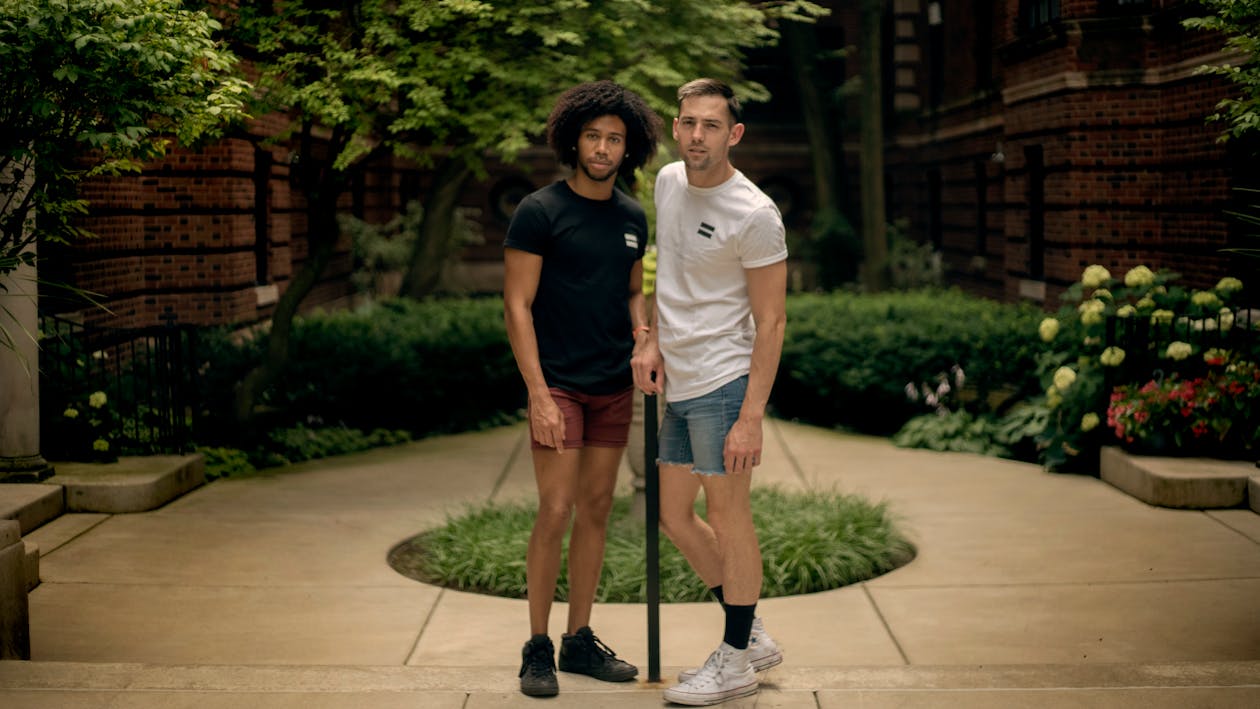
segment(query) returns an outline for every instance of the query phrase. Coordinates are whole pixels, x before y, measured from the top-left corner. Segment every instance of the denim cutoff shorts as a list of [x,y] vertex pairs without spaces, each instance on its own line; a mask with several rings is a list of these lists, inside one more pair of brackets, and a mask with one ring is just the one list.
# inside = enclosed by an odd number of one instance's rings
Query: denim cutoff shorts
[[722,475],[726,473],[723,456],[725,438],[737,419],[744,399],[749,377],[744,375],[707,394],[688,400],[667,403],[660,431],[658,460],[661,465],[692,465],[694,473],[706,475]]

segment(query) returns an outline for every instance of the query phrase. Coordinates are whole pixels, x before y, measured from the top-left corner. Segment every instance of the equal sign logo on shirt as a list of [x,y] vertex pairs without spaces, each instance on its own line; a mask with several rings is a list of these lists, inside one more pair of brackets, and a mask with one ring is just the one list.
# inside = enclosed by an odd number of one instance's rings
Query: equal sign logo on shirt
[[704,222],[701,222],[697,233],[704,238],[712,238],[715,228],[715,227]]
[[634,233],[624,233],[624,239],[627,247],[637,250],[639,245],[638,236]]

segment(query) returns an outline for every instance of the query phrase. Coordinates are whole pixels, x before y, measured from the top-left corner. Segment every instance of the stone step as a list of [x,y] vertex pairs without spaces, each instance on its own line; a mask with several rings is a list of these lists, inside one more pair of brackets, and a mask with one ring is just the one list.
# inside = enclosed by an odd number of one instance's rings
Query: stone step
[[1116,447],[1103,447],[1100,456],[1100,476],[1104,481],[1149,504],[1168,508],[1209,509],[1247,507],[1249,499],[1251,508],[1260,512],[1260,484],[1256,484],[1257,468],[1254,462],[1198,458],[1161,457],[1134,455]]
[[0,519],[10,519],[18,521],[22,534],[25,535],[62,514],[65,510],[64,491],[60,485],[41,483],[9,483],[0,485]]
[[147,511],[161,506],[205,483],[204,458],[200,454],[159,456],[122,457],[115,463],[54,463],[56,473],[46,482],[64,487],[66,511],[115,514]]
[[[17,520],[23,537],[59,518],[66,512],[91,512],[113,514],[147,511],[163,505],[205,483],[204,460],[200,454],[180,456],[124,457],[113,463],[54,463],[55,474],[44,483],[0,483],[0,519]],[[39,585],[39,564],[40,550],[38,544],[24,538],[27,591]]]
[[[516,667],[348,666],[172,666],[145,664],[30,662],[0,662],[0,704],[33,708],[72,706],[63,702],[73,697],[75,707],[243,706],[260,707],[426,707],[517,706]],[[1098,707],[1155,709],[1194,706],[1228,709],[1260,706],[1260,662],[958,666],[779,667],[763,675],[758,706],[862,706],[871,709],[951,706]],[[659,683],[640,681],[612,684],[562,673],[563,692],[547,704],[552,707],[660,707],[660,690],[671,683],[675,667]]]

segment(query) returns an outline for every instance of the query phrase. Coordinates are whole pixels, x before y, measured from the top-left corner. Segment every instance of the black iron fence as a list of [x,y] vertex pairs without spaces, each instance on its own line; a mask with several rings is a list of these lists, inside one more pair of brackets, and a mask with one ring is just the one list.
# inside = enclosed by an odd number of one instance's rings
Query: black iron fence
[[122,454],[182,453],[192,448],[196,426],[198,388],[196,351],[197,331],[193,326],[172,325],[132,329],[98,328],[53,316],[41,317],[40,383],[41,445],[46,458],[66,460],[103,460]]
[[[1119,347],[1125,354],[1119,365],[1106,368],[1108,391],[1113,386],[1159,380],[1174,373],[1184,378],[1202,374],[1209,365],[1205,356],[1213,350],[1251,361],[1260,357],[1260,309],[1241,309],[1205,317],[1174,316],[1166,319],[1132,316],[1127,318],[1111,316],[1106,321],[1105,345]],[[1169,348],[1176,343],[1189,344],[1192,354],[1178,358],[1185,350],[1170,353]]]

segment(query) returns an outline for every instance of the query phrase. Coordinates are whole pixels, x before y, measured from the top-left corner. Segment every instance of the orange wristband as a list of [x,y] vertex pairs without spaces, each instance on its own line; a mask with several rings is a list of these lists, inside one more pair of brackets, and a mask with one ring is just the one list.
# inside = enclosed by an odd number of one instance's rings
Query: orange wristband
[[645,332],[650,332],[650,326],[642,325],[637,327],[632,330],[632,338],[636,338],[640,331]]

